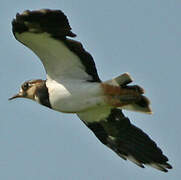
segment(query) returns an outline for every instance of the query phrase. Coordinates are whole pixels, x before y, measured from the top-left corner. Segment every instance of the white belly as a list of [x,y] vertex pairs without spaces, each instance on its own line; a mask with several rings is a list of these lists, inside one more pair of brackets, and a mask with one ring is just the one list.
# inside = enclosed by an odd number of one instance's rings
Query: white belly
[[48,89],[49,93],[49,97],[50,103],[53,109],[54,109],[61,112],[72,113],[82,112],[88,109],[98,106],[100,106],[104,105],[104,100],[102,90],[101,91],[100,83],[84,82],[76,81],[78,82],[72,81],[72,84],[69,80],[67,84],[66,82],[60,84],[55,81],[49,80],[46,82]]

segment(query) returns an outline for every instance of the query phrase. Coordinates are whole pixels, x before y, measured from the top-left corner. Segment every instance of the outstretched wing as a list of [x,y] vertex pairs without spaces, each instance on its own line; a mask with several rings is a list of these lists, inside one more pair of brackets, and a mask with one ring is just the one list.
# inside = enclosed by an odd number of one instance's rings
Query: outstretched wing
[[126,160],[127,158],[139,166],[144,168],[144,164],[149,165],[159,170],[166,172],[169,171],[166,169],[170,169],[173,167],[167,163],[168,159],[162,152],[161,150],[152,139],[140,129],[130,123],[129,119],[125,117],[120,109],[112,109],[107,107],[100,109],[99,108],[82,113],[77,114],[82,121],[91,129],[99,140],[114,151],[121,157]]
[[12,22],[13,29],[13,33],[16,39],[32,50],[41,60],[45,68],[47,74],[47,78],[58,80],[62,80],[71,79],[75,80],[77,79],[82,80],[93,81],[95,82],[100,80],[98,76],[94,61],[92,57],[89,53],[85,51],[81,43],[67,38],[68,37],[75,37],[76,35],[71,32],[71,28],[69,24],[68,20],[64,13],[58,10],[43,9],[38,11],[26,11],[21,14],[17,14],[15,19]]

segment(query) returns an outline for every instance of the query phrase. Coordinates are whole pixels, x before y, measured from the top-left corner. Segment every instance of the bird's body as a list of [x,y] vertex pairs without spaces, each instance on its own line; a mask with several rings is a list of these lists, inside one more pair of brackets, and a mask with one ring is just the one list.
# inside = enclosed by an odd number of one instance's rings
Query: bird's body
[[19,93],[11,98],[12,99],[19,97],[29,98],[37,102],[54,110],[66,113],[76,113],[80,119],[84,122],[87,127],[91,129],[99,140],[118,154],[121,158],[130,160],[142,168],[144,164],[150,165],[155,168],[165,172],[172,167],[167,163],[168,159],[157,146],[155,142],[148,137],[142,130],[131,124],[128,118],[123,115],[122,109],[137,111],[151,114],[151,110],[149,100],[144,95],[144,90],[137,85],[129,85],[132,81],[130,75],[126,73],[110,80],[102,82],[99,77],[92,56],[85,50],[80,42],[70,39],[76,36],[71,30],[71,28],[66,17],[61,11],[44,9],[37,11],[26,11],[22,14],[18,14],[12,23],[13,27],[13,31],[15,38],[33,51],[41,60],[45,68],[47,75],[47,80],[33,80],[23,83]]
[[61,112],[72,113],[76,113],[86,111],[86,110],[94,107],[99,106],[105,105],[103,94],[100,84],[96,82],[92,83],[88,82],[70,82],[62,82],[61,84],[56,82],[56,81],[51,80],[53,81],[48,80],[46,83],[49,88],[48,90],[49,92],[49,97],[51,104],[52,108],[56,110]]

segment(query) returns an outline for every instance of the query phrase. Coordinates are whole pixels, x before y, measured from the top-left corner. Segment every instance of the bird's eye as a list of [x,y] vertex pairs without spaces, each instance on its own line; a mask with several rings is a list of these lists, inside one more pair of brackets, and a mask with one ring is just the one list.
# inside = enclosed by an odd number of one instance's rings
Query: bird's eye
[[29,87],[29,83],[25,82],[27,83],[24,83],[22,86],[22,88],[25,92]]

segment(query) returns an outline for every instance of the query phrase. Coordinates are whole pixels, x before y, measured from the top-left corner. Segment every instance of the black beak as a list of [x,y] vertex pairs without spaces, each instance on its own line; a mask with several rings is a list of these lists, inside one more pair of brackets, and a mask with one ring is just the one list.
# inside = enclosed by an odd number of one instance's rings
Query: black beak
[[24,97],[22,93],[20,91],[19,93],[15,95],[8,99],[9,100],[15,99],[16,98],[20,98]]

